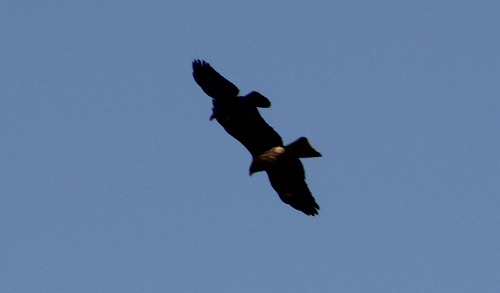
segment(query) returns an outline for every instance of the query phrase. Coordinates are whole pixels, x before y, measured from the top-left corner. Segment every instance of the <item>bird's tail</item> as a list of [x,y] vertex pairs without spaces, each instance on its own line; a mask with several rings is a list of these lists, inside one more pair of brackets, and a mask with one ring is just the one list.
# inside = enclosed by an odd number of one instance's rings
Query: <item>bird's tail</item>
[[306,137],[302,137],[297,140],[291,143],[285,147],[286,151],[288,154],[298,158],[300,158],[321,157],[322,155],[313,148]]

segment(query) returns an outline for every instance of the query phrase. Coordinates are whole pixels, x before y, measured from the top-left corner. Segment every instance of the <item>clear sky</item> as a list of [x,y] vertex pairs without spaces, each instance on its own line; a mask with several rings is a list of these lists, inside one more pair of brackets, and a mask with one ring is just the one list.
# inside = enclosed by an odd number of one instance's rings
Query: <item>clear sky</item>
[[[0,292],[462,292],[500,292],[500,1],[136,1],[1,1],[0,15]],[[243,94],[255,89],[270,99],[273,106],[260,112],[288,143],[304,135],[324,157],[304,160],[309,186],[321,208],[319,217],[308,217],[281,202],[263,173],[247,176],[251,155],[214,121],[209,121],[211,101],[192,80],[191,60],[201,58],[238,86]]]

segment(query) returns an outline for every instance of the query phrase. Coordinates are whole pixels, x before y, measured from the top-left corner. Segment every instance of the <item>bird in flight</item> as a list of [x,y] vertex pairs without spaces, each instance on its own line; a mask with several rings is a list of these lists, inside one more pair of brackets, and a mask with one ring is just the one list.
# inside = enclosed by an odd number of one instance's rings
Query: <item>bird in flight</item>
[[273,188],[278,194],[282,201],[307,215],[314,216],[318,214],[319,207],[311,193],[305,181],[305,173],[304,168],[299,158],[322,157],[310,144],[305,136],[285,146],[280,136],[261,116],[257,108],[269,108],[271,104],[269,100],[258,92],[253,91],[245,96],[239,96],[239,89],[210,66],[210,64],[202,60],[194,60],[192,64],[193,70],[193,76],[196,82],[206,94],[212,98],[213,110],[210,120],[215,119],[226,131],[243,145],[252,155],[252,162],[250,166],[250,175],[257,172],[265,171]]

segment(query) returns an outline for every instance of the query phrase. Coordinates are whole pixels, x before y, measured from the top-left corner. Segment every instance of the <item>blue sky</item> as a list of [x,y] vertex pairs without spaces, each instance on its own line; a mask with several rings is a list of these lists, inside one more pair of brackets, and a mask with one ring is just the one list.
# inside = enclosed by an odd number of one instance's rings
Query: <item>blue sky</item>
[[[2,139],[0,146],[0,292],[500,292],[500,82],[500,1],[483,1],[263,1],[245,2],[225,1],[5,1],[0,4],[0,131]],[[273,106],[260,112],[288,143],[304,135],[324,157],[304,160],[309,185],[321,208],[319,217],[308,217],[281,202],[263,173],[248,177],[249,153],[214,121],[210,122],[211,102],[191,77],[191,60],[204,58],[245,93],[255,89],[269,98]]]

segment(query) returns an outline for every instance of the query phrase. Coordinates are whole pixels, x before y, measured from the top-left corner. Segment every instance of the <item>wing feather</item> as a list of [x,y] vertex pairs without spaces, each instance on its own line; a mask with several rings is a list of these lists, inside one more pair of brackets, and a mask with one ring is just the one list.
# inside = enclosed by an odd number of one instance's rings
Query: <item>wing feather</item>
[[313,216],[317,215],[320,208],[316,202],[305,181],[305,172],[302,164],[299,159],[293,159],[282,163],[267,171],[268,176],[271,184],[283,202],[304,213],[304,214]]
[[236,97],[239,93],[239,89],[232,83],[225,78],[211,67],[210,64],[202,60],[194,60],[192,64],[193,68],[193,77],[197,83],[207,95],[215,99],[220,99]]

